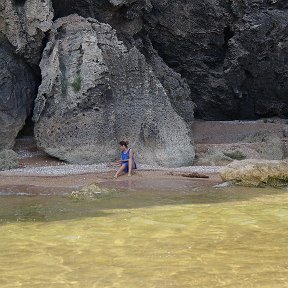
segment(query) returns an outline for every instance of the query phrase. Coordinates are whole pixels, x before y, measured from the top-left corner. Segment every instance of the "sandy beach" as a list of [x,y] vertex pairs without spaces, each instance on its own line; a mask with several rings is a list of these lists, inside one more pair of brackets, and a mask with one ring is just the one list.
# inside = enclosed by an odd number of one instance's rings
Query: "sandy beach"
[[[0,189],[1,193],[14,194],[65,194],[80,189],[84,186],[94,183],[100,184],[106,187],[110,187],[122,189],[132,189],[137,190],[154,189],[167,190],[168,193],[179,189],[183,186],[193,188],[204,186],[209,186],[221,183],[221,180],[217,172],[220,167],[187,167],[179,169],[175,169],[139,168],[130,178],[126,175],[121,176],[117,179],[114,179],[115,169],[111,168],[99,167],[99,165],[63,165],[57,166],[48,166],[28,167],[0,172]],[[210,178],[191,178],[181,176],[181,174],[195,172]]]
[[[106,186],[122,189],[134,189],[138,191],[148,189],[171,191],[179,189],[207,186],[212,186],[222,182],[219,173],[222,166],[201,166],[196,162],[195,166],[176,168],[167,168],[144,165],[138,165],[138,168],[131,178],[126,175],[122,176],[117,179],[113,179],[117,167],[113,167],[106,163],[90,165],[84,165],[68,164],[46,154],[38,149],[33,137],[27,136],[17,139],[14,148],[18,156],[20,164],[20,168],[4,171],[0,171],[0,192],[3,194],[7,193],[48,194],[58,194],[69,193],[92,183],[97,183]],[[276,120],[272,123],[265,123],[262,121],[252,121],[248,122],[242,121],[220,122],[212,122],[195,121],[193,125],[193,131],[195,143],[196,155],[200,155],[209,149],[236,144],[245,151],[258,143],[247,143],[244,141],[252,135],[272,133],[279,137],[283,137],[283,130],[287,125],[281,120]],[[210,178],[189,178],[181,176],[184,173],[198,173]],[[287,146],[284,137],[283,148]]]
[[[96,183],[106,186],[122,189],[136,189],[134,190],[156,189],[174,191],[184,186],[190,188],[215,185],[221,182],[218,172],[222,168],[219,166],[195,166],[176,168],[166,168],[143,165],[139,165],[139,167],[131,177],[125,175],[121,176],[117,179],[113,178],[117,167],[113,167],[106,163],[90,165],[82,165],[68,164],[52,157],[38,150],[31,138],[23,138],[18,140],[15,147],[20,161],[20,168],[0,172],[0,190],[2,194],[65,194],[80,189],[84,186]],[[198,173],[203,176],[207,176],[210,178],[191,178],[180,176],[186,173]]]

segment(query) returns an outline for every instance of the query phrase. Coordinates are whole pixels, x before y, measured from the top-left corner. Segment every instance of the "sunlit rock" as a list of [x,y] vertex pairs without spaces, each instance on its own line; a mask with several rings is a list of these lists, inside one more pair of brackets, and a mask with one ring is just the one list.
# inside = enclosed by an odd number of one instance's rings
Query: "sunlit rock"
[[279,187],[288,185],[288,162],[275,160],[268,160],[249,159],[245,160],[239,161],[234,161],[222,169],[220,173],[221,177],[224,181],[231,181],[237,185],[252,186],[268,186]]
[[[117,38],[116,33],[110,25],[101,23],[94,19],[85,19],[77,15],[71,15],[64,18],[58,19],[53,26],[40,66],[42,73],[43,80],[38,92],[34,110],[35,134],[37,145],[51,155],[72,163],[93,163],[109,161],[118,156],[117,143],[126,138],[137,153],[137,160],[142,163],[167,166],[178,166],[191,164],[194,158],[194,148],[192,144],[191,130],[182,117],[177,114],[168,96],[171,91],[167,92],[150,65],[146,61],[145,57],[134,47],[128,48]],[[177,90],[178,96],[181,100],[181,90]]]

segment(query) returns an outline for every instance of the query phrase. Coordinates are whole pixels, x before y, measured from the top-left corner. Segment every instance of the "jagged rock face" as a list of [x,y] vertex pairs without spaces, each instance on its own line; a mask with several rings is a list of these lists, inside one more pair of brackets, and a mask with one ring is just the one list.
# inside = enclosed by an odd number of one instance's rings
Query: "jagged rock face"
[[181,0],[175,1],[169,0],[161,1],[155,0],[123,1],[55,0],[54,5],[56,12],[56,16],[63,16],[75,12],[85,17],[92,17],[109,24],[116,29],[119,36],[127,43],[137,39],[151,40],[154,49],[168,65],[181,75],[188,83],[191,90],[191,98],[196,104],[195,114],[197,118],[216,120],[237,119],[249,119],[274,116],[288,117],[288,97],[286,97],[288,91],[287,58],[287,29],[288,5],[286,0],[199,0],[193,1]]
[[208,119],[246,119],[267,116],[288,116],[288,77],[287,70],[288,66],[287,55],[288,42],[287,37],[288,30],[287,25],[288,12],[287,7],[287,1],[223,1],[219,0],[193,1],[163,1],[151,0],[154,8],[150,14],[146,15],[147,30],[154,47],[169,66],[173,68],[188,80],[191,91],[192,99],[197,104],[196,117]]
[[37,81],[32,71],[24,61],[14,55],[13,49],[5,38],[0,35],[0,108],[0,150],[5,149],[9,149],[13,147],[15,138],[23,126],[27,117],[32,111],[34,97],[37,93],[37,89],[36,85]]
[[[85,19],[76,15],[72,15],[57,20],[52,28],[51,34],[40,65],[42,72],[43,80],[38,93],[34,110],[35,134],[37,144],[50,154],[64,160],[75,163],[93,163],[112,160],[117,154],[117,141],[127,138],[137,153],[138,160],[143,163],[170,166],[177,166],[189,164],[193,161],[194,153],[190,132],[185,122],[174,110],[164,87],[150,65],[146,61],[144,56],[135,47],[128,49],[122,42],[118,40],[115,32],[109,25],[100,23],[93,19]],[[185,99],[186,95],[181,98]]]
[[42,48],[42,41],[45,36],[45,32],[49,30],[52,24],[53,12],[52,1],[48,0],[1,0],[0,7],[0,32],[6,36],[6,37],[13,46],[17,54],[25,58],[29,64],[38,65],[41,58]]
[[144,41],[136,41],[137,47],[145,56],[147,62],[153,69],[153,71],[161,83],[165,90],[175,111],[183,118],[188,125],[190,125],[194,119],[194,110],[195,106],[191,99],[190,93],[190,89],[185,79],[181,78],[181,75],[173,70],[167,66],[161,57],[160,57],[155,49],[153,49],[152,45],[149,39],[145,38],[144,37]]
[[238,111],[242,118],[250,118],[257,116],[265,117],[270,116],[288,117],[288,99],[287,95],[288,89],[288,28],[287,23],[288,11],[271,10],[265,13],[261,12],[252,13],[244,16],[244,22],[235,26],[236,33],[229,43],[229,48],[224,65],[224,75],[229,86],[232,90],[237,101],[241,104]]
[[67,16],[71,14],[76,13],[86,18],[91,17],[96,19],[101,22],[108,23],[115,29],[117,29],[118,36],[122,37],[130,43],[133,35],[137,34],[143,27],[143,14],[148,12],[153,8],[149,0],[99,0],[95,1],[87,0],[53,0],[53,6],[55,10],[55,14],[56,18]]
[[39,69],[38,65],[40,61],[43,48],[42,44],[46,31],[52,26],[53,10],[51,0],[1,0],[0,5],[0,97],[0,150],[6,148],[12,148],[17,135],[25,123],[26,119],[32,111],[34,100],[37,94],[37,87],[39,84]]

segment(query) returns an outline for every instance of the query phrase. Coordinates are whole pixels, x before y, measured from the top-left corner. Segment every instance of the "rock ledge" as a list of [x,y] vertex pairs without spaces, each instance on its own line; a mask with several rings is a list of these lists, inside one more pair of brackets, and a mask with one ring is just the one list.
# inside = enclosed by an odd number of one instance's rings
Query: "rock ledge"
[[246,159],[248,160],[234,161],[221,170],[220,174],[221,178],[225,181],[231,181],[237,185],[250,186],[263,187],[267,186],[278,187],[288,186],[288,163],[284,161],[272,160]]

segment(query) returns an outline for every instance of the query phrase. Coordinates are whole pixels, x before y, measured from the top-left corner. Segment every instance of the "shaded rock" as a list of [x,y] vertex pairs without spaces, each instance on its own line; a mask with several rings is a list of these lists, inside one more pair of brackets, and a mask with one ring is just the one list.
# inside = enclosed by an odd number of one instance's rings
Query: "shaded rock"
[[133,36],[140,32],[142,29],[144,20],[142,16],[152,10],[152,6],[150,0],[138,0],[134,1],[122,0],[100,0],[96,1],[84,0],[53,0],[53,6],[55,10],[56,19],[76,13],[81,16],[87,18],[91,17],[103,23],[107,23],[117,30],[117,33],[126,44],[133,41]]
[[222,150],[215,148],[211,148],[205,153],[203,153],[199,155],[197,155],[195,163],[197,165],[209,166],[211,165],[215,166],[215,165],[219,166],[226,165],[232,161],[234,160],[228,156],[225,155]]
[[260,157],[269,160],[282,160],[284,157],[285,148],[282,141],[278,134],[264,132],[262,133],[257,133],[248,137],[246,137],[246,141],[248,141],[252,143],[257,143],[255,150],[259,153]]
[[191,125],[194,118],[194,110],[195,106],[191,99],[191,92],[186,80],[182,78],[180,74],[169,68],[153,47],[150,40],[145,37],[143,41],[137,41],[137,47],[145,57],[148,64],[152,67],[156,77],[158,78],[165,90],[168,96],[173,107],[176,111],[185,121],[189,125]]
[[252,134],[244,139],[242,144],[241,142],[232,144],[201,144],[196,145],[197,151],[195,164],[200,165],[226,165],[234,160],[253,159],[281,160],[285,158],[286,149],[281,138],[276,134],[268,134],[265,132],[258,132]]
[[139,152],[137,157],[140,162],[167,166],[178,166],[192,163],[194,156],[194,150],[191,140],[190,130],[180,116],[176,113],[171,104],[165,88],[158,79],[152,68],[146,61],[144,56],[134,47],[129,49],[117,39],[115,31],[109,25],[101,23],[93,19],[85,19],[76,15],[72,15],[57,20],[52,28],[51,34],[40,65],[42,72],[43,80],[39,90],[34,109],[35,135],[38,146],[45,150],[48,154],[73,163],[92,163],[109,161],[117,156],[117,141],[124,139],[128,139],[132,147]]
[[241,160],[249,158],[253,158],[260,159],[261,157],[257,149],[256,144],[254,149],[251,144],[249,148],[246,144],[236,143],[238,144],[229,144],[213,145],[209,145],[212,146],[207,151],[198,153],[195,161],[197,165],[226,165],[231,162],[235,160]]
[[288,126],[286,126],[285,128],[284,126],[283,132],[283,136],[288,138]]
[[196,118],[213,119],[245,119],[276,115],[284,117],[288,117],[288,98],[286,97],[288,89],[287,58],[288,41],[286,35],[288,31],[287,24],[288,11],[284,2],[254,1],[229,1],[212,0],[188,2],[184,0],[176,1],[162,1],[152,0],[153,9],[151,13],[145,14],[145,27],[154,47],[167,64],[186,78],[190,86],[192,99],[197,105],[195,112]]
[[288,113],[288,100],[287,96],[288,86],[288,75],[287,71],[288,65],[287,59],[288,39],[282,36],[288,33],[287,23],[288,11],[286,10],[281,11],[279,10],[254,9],[253,12],[247,12],[243,17],[243,21],[239,21],[234,25],[235,35],[229,42],[227,54],[224,65],[224,72],[225,78],[229,86],[233,91],[235,99],[239,104],[239,111],[245,118],[252,117],[267,117],[274,116],[287,117]]
[[49,30],[52,24],[53,12],[52,1],[48,0],[26,0],[22,1],[6,0],[1,0],[0,9],[0,32],[5,35],[14,48],[17,54],[23,56],[31,65],[38,65],[41,57],[42,49],[42,42],[45,36],[45,32]]
[[280,137],[275,137],[272,135],[268,135],[270,136],[267,136],[263,144],[262,142],[260,146],[259,152],[262,158],[270,160],[282,160],[284,157],[284,146],[282,141]]
[[5,170],[11,169],[19,167],[19,162],[17,158],[17,154],[12,150],[4,150],[0,151],[0,171]]
[[266,160],[246,159],[248,160],[235,161],[223,168],[220,173],[221,178],[225,181],[234,181],[232,182],[238,185],[263,187],[261,186],[268,186],[279,187],[288,185],[288,162],[283,161],[271,160]]
[[36,93],[37,95],[36,78],[28,65],[13,53],[13,48],[4,37],[0,35],[0,113],[0,149],[11,148],[14,146],[15,138],[25,123],[25,120],[32,111],[33,103]]

